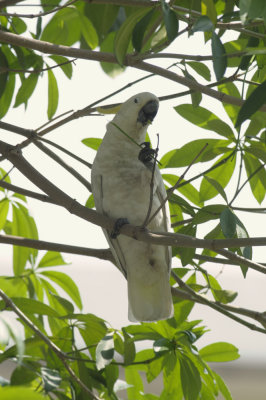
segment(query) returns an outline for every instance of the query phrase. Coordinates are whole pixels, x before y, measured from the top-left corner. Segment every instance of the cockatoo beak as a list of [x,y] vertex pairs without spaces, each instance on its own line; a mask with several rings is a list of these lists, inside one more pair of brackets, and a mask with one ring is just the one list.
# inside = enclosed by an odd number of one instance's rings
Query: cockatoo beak
[[159,106],[158,102],[156,100],[152,100],[148,102],[141,108],[141,109],[138,114],[138,117],[137,121],[141,123],[143,126],[147,125],[152,122],[156,115],[158,110]]

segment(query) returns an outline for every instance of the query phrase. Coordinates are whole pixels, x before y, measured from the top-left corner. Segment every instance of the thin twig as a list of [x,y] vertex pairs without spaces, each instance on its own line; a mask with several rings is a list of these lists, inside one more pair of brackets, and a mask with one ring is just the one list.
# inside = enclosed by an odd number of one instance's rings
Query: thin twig
[[154,160],[152,167],[152,172],[150,184],[150,196],[148,209],[146,217],[142,225],[142,228],[146,227],[146,226],[148,223],[152,208],[153,200],[154,179],[156,165],[158,152],[159,148],[159,134],[157,134],[157,146],[155,151]]

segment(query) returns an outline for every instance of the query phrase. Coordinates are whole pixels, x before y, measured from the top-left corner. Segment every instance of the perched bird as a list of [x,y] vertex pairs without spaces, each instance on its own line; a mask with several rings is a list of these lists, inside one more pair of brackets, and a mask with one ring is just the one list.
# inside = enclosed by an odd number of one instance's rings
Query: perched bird
[[[141,146],[145,141],[147,126],[152,122],[158,111],[159,101],[156,96],[147,92],[134,95],[122,105],[112,121],[108,123],[106,133],[96,155],[92,169],[92,188],[96,209],[100,213],[115,218],[118,223],[126,219],[130,223],[136,226],[142,226],[147,216],[151,197],[151,182],[153,178],[153,187],[151,215],[160,207],[162,201],[166,196],[164,184],[159,170],[156,164],[154,171],[150,164],[155,161],[151,151],[147,158],[147,145],[140,155]],[[116,232],[104,231],[105,235],[109,244],[117,265],[126,278],[128,283],[129,321],[154,321],[168,318],[173,315],[173,309],[169,277],[171,265],[171,249],[165,246],[155,245],[139,241],[121,234],[117,236]],[[147,228],[154,231],[161,232],[169,231],[168,213],[165,204],[155,217],[148,223]]]

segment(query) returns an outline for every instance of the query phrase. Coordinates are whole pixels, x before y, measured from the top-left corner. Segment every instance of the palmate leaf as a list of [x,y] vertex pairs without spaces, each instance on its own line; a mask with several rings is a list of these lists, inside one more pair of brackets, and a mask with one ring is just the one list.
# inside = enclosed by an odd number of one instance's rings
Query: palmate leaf
[[82,308],[82,303],[80,295],[78,288],[73,280],[67,274],[57,271],[43,271],[39,274],[48,278],[54,282],[64,290],[80,309]]

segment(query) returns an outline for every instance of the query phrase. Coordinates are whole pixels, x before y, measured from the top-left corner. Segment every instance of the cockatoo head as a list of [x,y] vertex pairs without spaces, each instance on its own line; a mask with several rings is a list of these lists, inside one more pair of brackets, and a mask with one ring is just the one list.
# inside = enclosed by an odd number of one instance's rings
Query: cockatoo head
[[152,122],[156,115],[159,107],[159,101],[157,97],[153,94],[148,92],[144,92],[133,96],[123,103],[120,108],[113,120],[116,125],[123,129],[131,136],[139,137],[143,132],[146,132],[147,126]]

